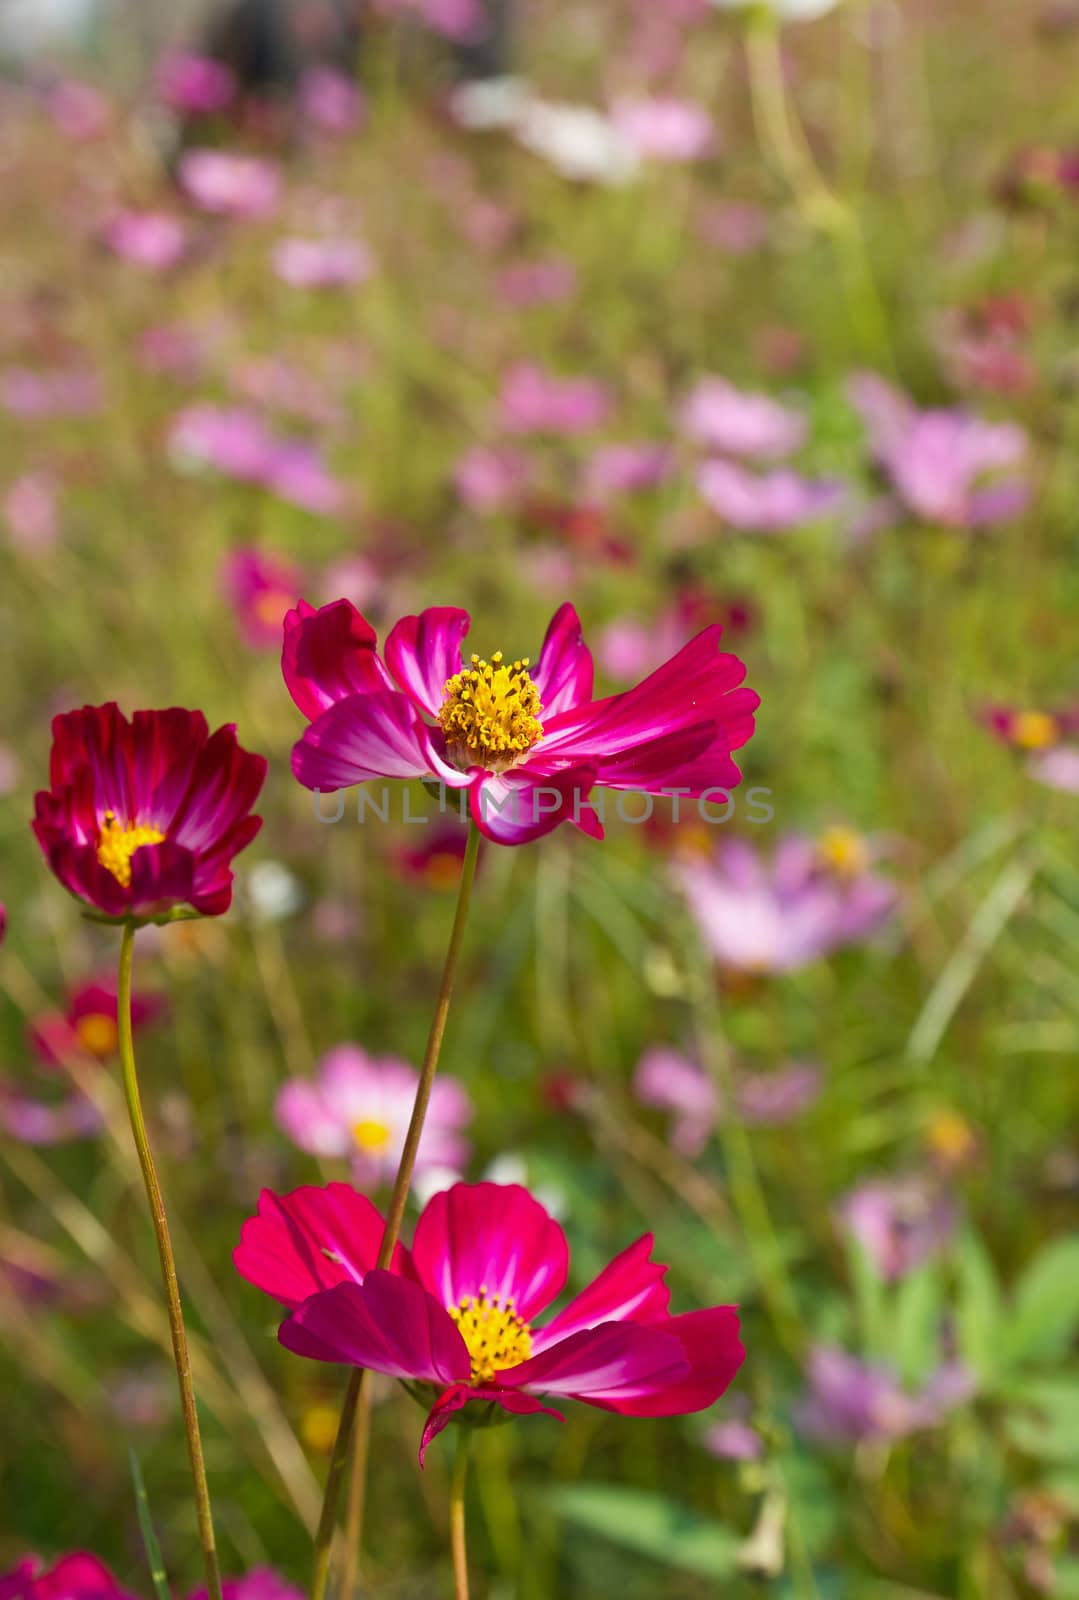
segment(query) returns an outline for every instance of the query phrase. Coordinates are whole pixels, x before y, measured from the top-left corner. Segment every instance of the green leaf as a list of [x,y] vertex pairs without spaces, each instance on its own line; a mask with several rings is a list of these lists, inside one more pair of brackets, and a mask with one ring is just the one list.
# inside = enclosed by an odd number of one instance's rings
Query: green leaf
[[613,1485],[583,1484],[559,1488],[546,1496],[549,1504],[562,1516],[590,1534],[596,1534],[659,1563],[707,1577],[722,1578],[734,1573],[739,1538],[735,1533],[666,1497]]
[[992,1261],[979,1236],[968,1230],[958,1242],[955,1254],[958,1284],[957,1288],[956,1325],[959,1353],[964,1363],[984,1382],[998,1365],[1000,1333],[1005,1315],[1002,1294]]
[[1004,1356],[1012,1364],[1053,1359],[1066,1354],[1079,1326],[1079,1235],[1057,1240],[1045,1246],[1028,1266],[1017,1284],[1012,1313],[1003,1332]]
[[1053,1570],[1052,1594],[1059,1600],[1079,1600],[1079,1560],[1067,1556],[1057,1561]]
[[157,1600],[173,1600],[158,1540],[153,1526],[145,1483],[137,1456],[132,1447],[129,1451],[130,1468],[134,1486],[138,1519]]
[[884,1282],[868,1252],[859,1241],[850,1237],[847,1246],[848,1269],[854,1294],[858,1324],[864,1354],[870,1358],[883,1359],[888,1353],[889,1335]]
[[934,1263],[926,1263],[906,1276],[899,1285],[895,1294],[894,1311],[891,1333],[891,1353],[900,1376],[908,1385],[916,1386],[926,1379],[937,1364],[942,1302],[942,1294],[939,1270]]
[[1047,1379],[1027,1382],[1017,1387],[1013,1395],[1020,1404],[1026,1403],[1031,1409],[1009,1411],[1006,1421],[1007,1433],[1012,1443],[1027,1454],[1047,1460],[1066,1463],[1079,1461],[1079,1381],[1065,1379]]

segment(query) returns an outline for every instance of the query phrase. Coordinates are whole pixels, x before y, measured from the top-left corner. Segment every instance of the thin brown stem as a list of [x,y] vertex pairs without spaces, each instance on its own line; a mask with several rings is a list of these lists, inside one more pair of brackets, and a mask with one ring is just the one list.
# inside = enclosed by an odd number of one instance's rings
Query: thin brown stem
[[451,1483],[450,1515],[451,1543],[455,1590],[455,1600],[469,1600],[469,1587],[466,1536],[466,1506],[465,1495],[471,1435],[467,1429],[463,1427],[458,1430],[458,1438]]

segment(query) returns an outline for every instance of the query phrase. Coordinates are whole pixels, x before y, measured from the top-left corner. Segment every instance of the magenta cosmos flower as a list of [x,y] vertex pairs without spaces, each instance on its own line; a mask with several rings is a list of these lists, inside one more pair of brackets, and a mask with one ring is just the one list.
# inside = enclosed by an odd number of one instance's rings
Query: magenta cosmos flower
[[231,859],[257,835],[262,819],[250,814],[265,777],[266,760],[239,747],[233,725],[222,726],[211,736],[202,713],[179,708],[135,712],[130,722],[114,703],[68,712],[54,718],[49,789],[36,793],[33,828],[51,869],[66,889],[110,918],[143,920],[164,917],[187,905],[200,915],[218,915],[229,909],[232,893]]
[[[33,1018],[27,1030],[29,1044],[40,1060],[51,1066],[58,1065],[73,1055],[88,1055],[105,1062],[115,1053],[118,1045],[117,995],[115,977],[111,977],[85,982],[70,992],[64,1012],[47,1012]],[[133,1028],[137,1030],[161,1015],[167,1004],[162,996],[138,992],[132,996],[131,1013]]]
[[535,668],[528,658],[461,656],[471,617],[464,610],[440,606],[400,620],[390,632],[380,659],[374,630],[349,601],[340,600],[316,610],[302,600],[286,617],[282,670],[292,698],[312,723],[293,750],[293,771],[300,782],[312,790],[333,791],[376,778],[429,778],[468,793],[472,817],[483,833],[497,842],[516,845],[541,836],[567,819],[597,839],[603,836],[602,821],[586,800],[594,785],[659,793],[675,789],[691,797],[739,783],[741,775],[730,754],[751,737],[759,696],[742,685],[744,664],[718,649],[721,628],[712,624],[632,690],[597,701],[592,699],[593,665],[575,608],[564,603],[548,628]]
[[0,1600],[133,1600],[98,1558],[87,1552],[76,1552],[61,1558],[50,1568],[43,1569],[37,1557],[27,1556],[9,1573],[0,1577]]
[[411,1251],[398,1246],[390,1272],[374,1268],[385,1224],[369,1200],[345,1184],[303,1188],[281,1197],[264,1190],[257,1216],[246,1221],[234,1261],[241,1275],[293,1309],[278,1333],[285,1347],[310,1359],[360,1366],[400,1379],[429,1408],[419,1456],[459,1411],[470,1405],[482,1409],[470,1420],[490,1422],[498,1413],[560,1415],[538,1397],[572,1398],[626,1416],[675,1415],[706,1409],[726,1390],[744,1359],[736,1309],[728,1306],[670,1316],[664,1266],[649,1259],[654,1240],[647,1234],[620,1254],[549,1322],[539,1327],[535,1321],[563,1291],[568,1271],[568,1245],[561,1227],[523,1187],[483,1183],[459,1184],[433,1197],[417,1222]]

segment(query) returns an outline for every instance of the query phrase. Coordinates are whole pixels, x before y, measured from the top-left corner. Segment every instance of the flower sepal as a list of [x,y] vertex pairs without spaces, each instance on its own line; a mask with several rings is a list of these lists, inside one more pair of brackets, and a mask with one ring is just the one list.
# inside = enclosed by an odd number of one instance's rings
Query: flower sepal
[[156,915],[137,916],[128,914],[115,916],[83,908],[81,914],[84,920],[113,927],[130,927],[136,930],[149,925],[164,926],[179,922],[202,919],[203,914],[193,908],[185,906],[175,906]]

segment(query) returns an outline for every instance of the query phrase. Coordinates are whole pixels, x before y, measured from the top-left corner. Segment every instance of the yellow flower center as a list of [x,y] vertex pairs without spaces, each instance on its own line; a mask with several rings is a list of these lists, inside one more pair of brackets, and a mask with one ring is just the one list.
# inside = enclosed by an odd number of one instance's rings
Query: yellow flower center
[[515,1312],[512,1298],[489,1297],[484,1286],[478,1296],[465,1296],[457,1307],[449,1308],[449,1315],[457,1325],[466,1345],[471,1361],[471,1383],[476,1384],[490,1381],[497,1372],[528,1359],[532,1352],[531,1330]]
[[855,878],[870,866],[870,850],[865,840],[852,828],[836,825],[825,830],[818,842],[817,853],[822,866],[843,878]]
[[375,1154],[383,1152],[389,1144],[391,1130],[385,1123],[374,1119],[360,1119],[352,1125],[352,1136],[359,1149],[365,1152]]
[[1011,732],[1013,741],[1022,748],[1030,750],[1038,750],[1043,749],[1055,743],[1060,735],[1056,719],[1048,713],[1037,711],[1023,711],[1015,715],[1012,721]]
[[538,718],[542,708],[537,689],[529,673],[529,657],[506,664],[500,650],[488,662],[473,653],[470,665],[449,679],[444,686],[445,700],[438,715],[453,759],[463,766],[480,765],[492,771],[504,771],[541,738],[543,730]]
[[257,620],[265,625],[274,626],[281,622],[285,614],[293,604],[293,598],[290,593],[275,589],[267,589],[256,594],[253,600],[252,609]]
[[92,1013],[82,1017],[75,1023],[75,1031],[82,1045],[87,1052],[98,1058],[108,1057],[117,1049],[118,1033],[116,1021],[106,1014]]
[[337,1408],[324,1404],[316,1404],[307,1408],[301,1417],[300,1430],[303,1441],[310,1450],[320,1454],[328,1454],[336,1437],[339,1416]]
[[117,880],[125,888],[130,886],[132,874],[131,857],[141,847],[162,842],[165,838],[164,833],[152,827],[132,823],[125,827],[120,824],[113,813],[109,811],[105,815],[102,825],[97,850],[97,859]]

